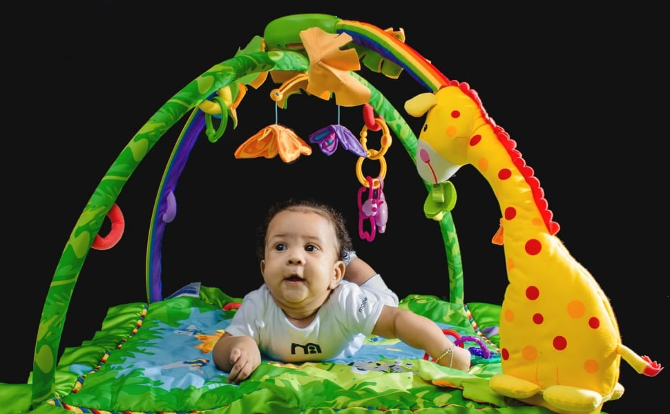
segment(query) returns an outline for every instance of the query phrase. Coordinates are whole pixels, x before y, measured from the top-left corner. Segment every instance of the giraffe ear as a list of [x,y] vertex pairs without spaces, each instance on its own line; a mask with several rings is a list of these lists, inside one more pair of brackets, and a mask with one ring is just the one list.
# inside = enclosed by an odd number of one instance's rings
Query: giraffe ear
[[432,93],[422,93],[406,101],[404,107],[408,114],[415,117],[420,117],[426,113],[431,108],[436,105],[437,101],[436,96]]

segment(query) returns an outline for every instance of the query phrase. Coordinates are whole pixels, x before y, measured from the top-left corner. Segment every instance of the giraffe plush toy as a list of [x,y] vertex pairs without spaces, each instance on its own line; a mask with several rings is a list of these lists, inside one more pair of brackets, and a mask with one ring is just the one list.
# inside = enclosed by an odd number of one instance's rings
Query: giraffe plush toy
[[[486,113],[476,92],[465,83],[451,81],[434,93],[423,93],[406,102],[405,109],[411,115],[417,117],[426,116],[417,145],[417,170],[423,179],[432,184],[437,194],[430,194],[426,202],[426,215],[437,220],[454,205],[455,195],[445,197],[444,184],[462,165],[471,164],[487,179],[498,199],[502,215],[500,231],[496,238],[503,243],[509,284],[502,303],[499,335],[502,354],[502,374],[493,376],[488,383],[496,393],[561,413],[600,413],[604,402],[620,398],[624,390],[618,382],[621,357],[640,374],[655,376],[662,370],[661,365],[646,356],[640,356],[622,344],[616,319],[608,299],[592,275],[572,257],[562,242],[555,236],[560,227],[554,222],[538,180],[515,148],[516,144]],[[435,207],[437,198],[445,205],[443,211]]]

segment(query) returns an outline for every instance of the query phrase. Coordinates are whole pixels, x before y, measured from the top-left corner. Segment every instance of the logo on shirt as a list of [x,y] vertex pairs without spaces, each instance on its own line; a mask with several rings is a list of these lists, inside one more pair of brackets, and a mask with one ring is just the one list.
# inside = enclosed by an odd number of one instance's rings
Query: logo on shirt
[[291,343],[291,354],[294,355],[296,354],[296,349],[299,348],[303,350],[303,354],[305,355],[312,354],[318,354],[322,353],[320,346],[320,345],[312,343],[308,343],[303,345],[295,343]]
[[361,304],[358,309],[358,312],[361,313],[365,307],[368,301],[368,298],[366,297],[365,296]]

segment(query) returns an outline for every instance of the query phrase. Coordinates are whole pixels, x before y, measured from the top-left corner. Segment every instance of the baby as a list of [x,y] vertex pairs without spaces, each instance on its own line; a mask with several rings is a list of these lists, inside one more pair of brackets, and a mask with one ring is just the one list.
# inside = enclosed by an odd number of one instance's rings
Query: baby
[[[470,353],[465,349],[455,346],[443,333],[439,326],[428,318],[397,307],[397,298],[379,278],[376,283],[364,283],[360,286],[344,279],[345,267],[343,259],[352,248],[343,217],[331,207],[312,200],[289,200],[272,207],[261,230],[260,267],[264,282],[260,288],[247,294],[228,327],[213,349],[213,359],[218,368],[229,373],[228,380],[236,384],[249,377],[261,362],[261,352],[273,359],[288,363],[346,358],[353,355],[363,344],[365,337],[372,334],[387,338],[398,338],[410,346],[424,350],[440,365],[467,371],[470,365]],[[368,278],[362,278],[362,282],[373,281]]]

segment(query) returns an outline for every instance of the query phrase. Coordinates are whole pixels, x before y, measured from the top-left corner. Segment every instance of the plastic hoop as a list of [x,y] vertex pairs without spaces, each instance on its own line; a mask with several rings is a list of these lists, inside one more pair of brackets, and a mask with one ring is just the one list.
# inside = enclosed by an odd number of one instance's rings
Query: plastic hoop
[[[376,189],[382,185],[380,179],[381,177],[382,181],[385,178],[387,170],[387,164],[385,159],[386,158],[382,157],[376,160],[380,162],[380,169],[379,173],[376,178],[373,179],[373,188]],[[370,185],[364,176],[362,171],[362,167],[363,161],[367,158],[359,157],[356,164],[356,174],[359,181],[364,187],[369,188]]]
[[107,214],[107,216],[111,222],[111,229],[107,236],[103,237],[97,234],[91,247],[97,250],[108,250],[115,246],[119,241],[124,233],[125,223],[123,215],[119,206],[115,203]]

